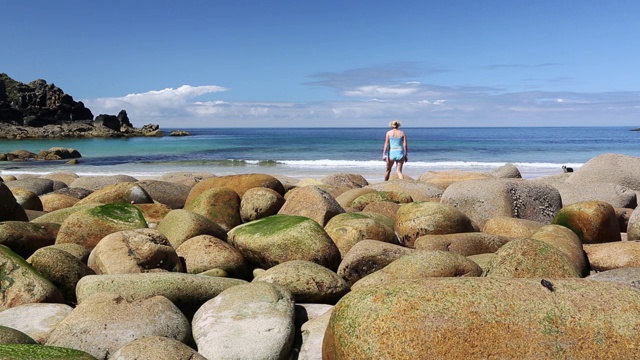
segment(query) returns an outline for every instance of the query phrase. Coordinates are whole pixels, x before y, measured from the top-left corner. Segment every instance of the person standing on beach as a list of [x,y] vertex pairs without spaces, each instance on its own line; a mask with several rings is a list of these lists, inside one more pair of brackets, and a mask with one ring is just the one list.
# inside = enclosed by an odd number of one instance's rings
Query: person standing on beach
[[389,123],[389,127],[393,128],[386,133],[385,141],[383,151],[383,160],[386,161],[386,165],[385,182],[389,179],[393,165],[395,162],[398,177],[400,180],[404,178],[402,171],[403,165],[408,159],[407,135],[401,130],[399,130],[401,124],[398,120],[394,120]]

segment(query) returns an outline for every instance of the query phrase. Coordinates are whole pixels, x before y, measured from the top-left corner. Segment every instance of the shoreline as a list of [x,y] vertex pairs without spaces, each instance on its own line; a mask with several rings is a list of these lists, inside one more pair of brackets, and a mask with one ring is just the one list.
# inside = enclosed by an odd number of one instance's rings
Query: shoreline
[[[102,176],[127,175],[139,179],[155,179],[169,173],[210,173],[216,176],[238,175],[242,174],[259,173],[298,180],[309,179],[319,180],[328,175],[339,173],[346,173],[362,175],[370,184],[384,182],[384,167],[381,162],[379,171],[362,168],[355,169],[345,168],[280,168],[265,166],[255,166],[247,165],[240,167],[209,167],[205,166],[185,167],[170,167],[149,171],[141,171],[133,169],[129,166],[102,166],[91,169],[74,165],[59,166],[55,169],[45,168],[38,170],[33,168],[23,169],[0,169],[0,177],[8,175],[18,177],[43,176],[58,172],[68,172],[73,173],[81,177],[86,176]],[[417,181],[421,175],[429,172],[452,171],[488,173],[497,168],[436,168],[430,170],[420,171],[405,168],[403,172],[406,177]],[[532,179],[563,174],[562,168],[555,171],[548,169],[539,169],[524,171],[519,168],[523,179]],[[392,172],[392,177],[395,173],[395,166]]]

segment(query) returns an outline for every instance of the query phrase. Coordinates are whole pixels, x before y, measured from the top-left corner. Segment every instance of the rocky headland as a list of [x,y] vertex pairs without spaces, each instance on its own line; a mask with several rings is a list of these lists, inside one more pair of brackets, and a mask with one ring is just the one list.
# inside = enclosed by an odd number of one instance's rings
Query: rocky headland
[[94,117],[91,111],[80,101],[75,101],[72,96],[64,93],[60,88],[41,79],[36,80],[27,84],[16,81],[4,73],[0,73],[0,139],[76,138],[154,136],[164,136],[157,124],[148,124],[140,128],[134,127],[129,119],[125,110],[121,110],[118,115],[101,114]]
[[640,182],[640,158],[604,153],[573,172],[535,179],[522,179],[516,166],[508,165],[488,173],[456,171],[426,172],[418,178],[371,183],[358,174],[336,173],[320,179],[297,180],[264,174],[218,176],[210,173],[169,173],[154,179],[137,179],[128,175],[81,176],[67,171],[43,175],[2,176],[0,194],[0,358],[131,359],[583,359],[640,359],[640,317],[640,211],[636,205]]

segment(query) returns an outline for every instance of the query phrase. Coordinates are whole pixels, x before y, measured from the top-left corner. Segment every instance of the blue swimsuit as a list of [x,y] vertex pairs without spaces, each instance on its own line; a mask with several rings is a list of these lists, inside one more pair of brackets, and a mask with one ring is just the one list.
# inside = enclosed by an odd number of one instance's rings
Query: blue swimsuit
[[389,136],[389,152],[388,156],[390,160],[395,161],[401,161],[404,157],[404,149],[403,145],[404,141],[404,135],[400,137],[395,137]]

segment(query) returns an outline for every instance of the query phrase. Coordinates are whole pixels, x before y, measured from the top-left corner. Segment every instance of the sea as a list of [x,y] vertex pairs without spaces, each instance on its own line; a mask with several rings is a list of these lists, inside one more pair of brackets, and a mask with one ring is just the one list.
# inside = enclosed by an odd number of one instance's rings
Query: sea
[[[70,171],[82,176],[124,174],[139,178],[153,178],[169,172],[209,172],[219,176],[249,173],[263,173],[300,179],[308,178],[319,179],[331,173],[354,173],[363,175],[369,182],[382,182],[385,165],[382,159],[383,141],[387,128],[186,128],[191,136],[168,136],[173,129],[163,129],[167,136],[108,139],[74,139],[0,140],[0,153],[21,149],[33,152],[54,147],[63,147],[77,149],[82,156],[77,165],[70,165],[63,161],[0,162],[0,175],[43,174],[58,171]],[[640,157],[640,133],[629,127],[451,127],[447,128],[403,128],[407,136],[409,152],[403,173],[416,179],[425,172],[447,170],[490,171],[509,163],[517,167],[525,179],[562,173],[562,165],[576,170],[590,159],[602,154],[611,153]]]

